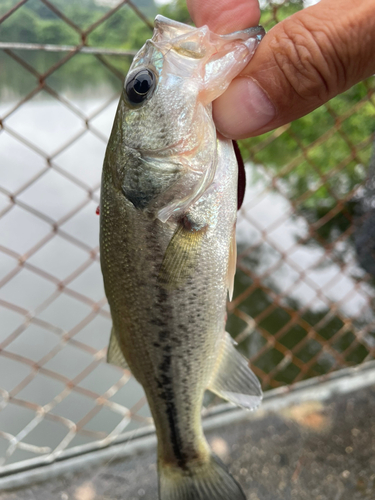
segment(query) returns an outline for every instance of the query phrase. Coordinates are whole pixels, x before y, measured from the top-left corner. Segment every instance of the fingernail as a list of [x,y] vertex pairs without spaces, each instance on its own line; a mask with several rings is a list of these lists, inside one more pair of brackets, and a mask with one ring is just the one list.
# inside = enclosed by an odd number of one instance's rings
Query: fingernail
[[217,130],[226,137],[239,139],[247,137],[268,124],[275,116],[275,109],[273,105],[266,94],[253,79],[241,77],[234,80],[230,85],[225,93],[214,102],[213,114]]

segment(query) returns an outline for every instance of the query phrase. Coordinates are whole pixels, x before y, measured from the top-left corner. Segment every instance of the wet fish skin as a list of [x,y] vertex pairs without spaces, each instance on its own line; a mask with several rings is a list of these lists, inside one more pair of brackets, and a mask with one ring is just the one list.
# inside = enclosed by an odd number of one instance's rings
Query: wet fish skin
[[121,366],[128,366],[145,391],[154,421],[158,440],[159,491],[161,500],[187,500],[244,499],[243,492],[218,459],[213,457],[203,434],[200,414],[204,392],[208,387],[221,396],[243,407],[253,409],[262,400],[259,382],[248,367],[247,362],[234,348],[225,328],[227,290],[232,286],[235,266],[235,226],[237,203],[237,165],[231,141],[217,137],[211,114],[211,101],[225,90],[230,81],[248,62],[261,34],[259,28],[252,38],[241,32],[233,36],[219,37],[205,28],[196,29],[158,16],[153,38],[145,44],[134,60],[125,83],[126,89],[132,77],[145,69],[151,71],[155,84],[143,102],[134,105],[125,90],[120,100],[103,167],[100,215],[101,263],[106,293],[111,310],[113,325],[107,360]]

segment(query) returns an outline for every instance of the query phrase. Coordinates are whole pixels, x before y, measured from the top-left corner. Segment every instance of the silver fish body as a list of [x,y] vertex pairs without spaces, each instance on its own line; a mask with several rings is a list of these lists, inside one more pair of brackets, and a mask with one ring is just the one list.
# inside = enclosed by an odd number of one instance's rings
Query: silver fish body
[[212,455],[203,434],[200,415],[204,391],[208,388],[222,397],[245,408],[253,409],[260,403],[262,393],[258,381],[245,360],[235,349],[225,327],[227,292],[232,288],[235,268],[235,227],[237,204],[237,165],[231,141],[217,137],[211,114],[211,103],[248,62],[260,38],[261,30],[222,37],[213,34],[206,28],[195,29],[158,16],[153,38],[139,52],[130,69],[117,112],[103,167],[101,199],[101,263],[106,293],[113,317],[113,327],[108,353],[109,362],[128,367],[144,388],[154,421],[158,440],[159,491],[161,500],[245,499],[239,486],[216,457]]

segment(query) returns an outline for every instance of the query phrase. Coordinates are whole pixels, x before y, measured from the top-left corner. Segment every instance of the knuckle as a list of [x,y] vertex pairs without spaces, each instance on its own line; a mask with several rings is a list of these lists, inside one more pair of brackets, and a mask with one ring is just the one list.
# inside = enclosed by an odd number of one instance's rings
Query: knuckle
[[284,20],[280,25],[280,31],[275,40],[274,54],[275,62],[290,87],[301,99],[309,101],[318,99],[323,103],[338,92],[345,84],[345,66],[340,61],[333,41],[334,35],[329,25],[316,22],[305,15]]

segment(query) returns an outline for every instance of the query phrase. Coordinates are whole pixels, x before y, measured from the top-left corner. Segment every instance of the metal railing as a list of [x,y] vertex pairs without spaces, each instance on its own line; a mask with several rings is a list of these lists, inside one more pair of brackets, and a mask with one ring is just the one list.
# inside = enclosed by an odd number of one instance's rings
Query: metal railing
[[[89,46],[91,34],[123,9],[136,14],[152,34],[152,23],[134,2],[122,0],[84,29],[49,0],[39,0],[52,14],[76,33],[80,41],[75,45],[0,41],[0,50],[19,70],[20,78],[29,78],[32,83],[25,94],[0,104],[0,447],[0,472],[4,474],[125,439],[131,431],[151,422],[143,393],[129,372],[104,364],[111,320],[101,281],[98,253],[98,218],[94,215],[99,198],[101,164],[124,75],[119,59],[129,62],[134,49]],[[359,266],[356,255],[366,234],[365,222],[372,213],[365,203],[371,192],[367,171],[373,135],[361,123],[375,120],[375,80],[369,79],[306,118],[258,138],[243,141],[240,146],[247,162],[248,190],[238,218],[238,267],[233,301],[229,305],[228,327],[266,390],[375,359],[375,319],[372,314],[375,292],[365,254]],[[50,78],[81,54],[94,59],[96,72],[104,68],[116,81],[88,111]],[[278,1],[267,6],[262,22],[266,30],[302,4]],[[28,119],[43,108],[32,107],[41,93],[58,106],[58,113],[42,115],[43,129],[27,129]],[[64,55],[42,69],[24,54],[33,51],[61,51]],[[0,14],[0,29],[16,13],[27,7],[27,0],[23,0]],[[74,125],[59,129],[53,120],[66,112]],[[50,143],[43,137],[51,126],[58,136]],[[11,181],[6,174],[9,169],[16,169]],[[19,148],[25,153],[21,160],[17,156]],[[207,405],[215,404],[214,398],[207,398]],[[314,122],[327,125],[314,128]]]

